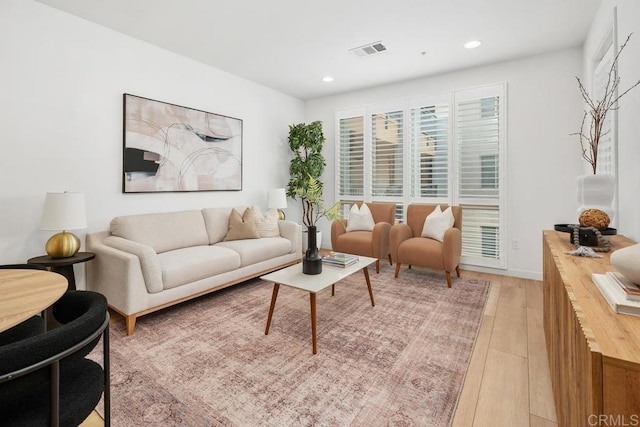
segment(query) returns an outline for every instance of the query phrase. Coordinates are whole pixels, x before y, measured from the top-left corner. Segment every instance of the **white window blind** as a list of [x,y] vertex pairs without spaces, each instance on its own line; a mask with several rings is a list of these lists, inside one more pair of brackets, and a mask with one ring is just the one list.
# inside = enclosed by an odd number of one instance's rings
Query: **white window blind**
[[371,189],[372,196],[403,196],[403,155],[404,133],[404,110],[371,114],[371,132],[372,137],[371,156],[371,168],[372,172]]
[[449,192],[449,104],[416,107],[411,109],[410,154],[410,186],[412,198],[448,198]]
[[470,257],[486,257],[496,260],[500,258],[500,214],[498,206],[462,205],[462,225],[463,255]]
[[489,87],[482,90],[457,93],[455,118],[456,130],[457,182],[457,201],[463,208],[462,233],[463,237],[462,254],[465,262],[474,264],[473,259],[484,259],[489,265],[504,266],[503,253],[503,241],[502,210],[503,202],[501,198],[501,151],[502,124],[501,99],[503,98],[500,87]]
[[[486,98],[466,101],[458,103],[456,117],[460,184],[459,193],[460,198],[484,199],[489,198],[498,199],[498,185],[485,185],[489,182],[497,182],[499,177],[497,168],[499,149],[499,97]],[[487,167],[487,159],[493,159],[494,166],[491,168]]]
[[339,142],[337,162],[338,184],[338,193],[341,199],[350,199],[361,200],[364,195],[364,116],[357,116],[339,119]]

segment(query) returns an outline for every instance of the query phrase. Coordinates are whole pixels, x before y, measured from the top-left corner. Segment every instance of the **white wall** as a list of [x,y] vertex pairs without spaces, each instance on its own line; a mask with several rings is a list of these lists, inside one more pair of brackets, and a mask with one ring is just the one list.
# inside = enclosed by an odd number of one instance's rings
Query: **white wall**
[[[303,121],[302,101],[75,17],[31,0],[3,0],[0,4],[0,160],[0,264],[20,262],[44,253],[44,244],[52,233],[37,230],[46,191],[76,191],[86,193],[89,228],[77,233],[83,241],[86,232],[107,229],[112,217],[125,214],[247,204],[257,204],[265,208],[267,189],[285,186],[288,180],[289,149],[286,142],[289,124]],[[213,192],[146,194],[122,194],[122,93],[128,93],[243,119],[243,190],[239,192]],[[76,266],[79,287],[84,286],[82,266]]]
[[[581,74],[582,60],[581,49],[575,48],[497,64],[350,93],[316,99],[305,102],[305,121],[322,120],[327,141],[326,151],[327,167],[324,176],[326,201],[335,200],[335,164],[334,153],[335,139],[334,110],[417,97],[423,95],[502,82],[506,82],[508,95],[507,128],[508,139],[507,152],[507,270],[494,272],[539,279],[542,271],[542,229],[552,229],[554,224],[577,222],[576,176],[581,173],[581,156],[577,139],[568,135],[578,129],[582,118],[580,97],[574,76]],[[520,240],[520,250],[514,250],[511,245],[512,238]],[[327,234],[330,229],[326,221],[319,225]]]
[[[617,117],[618,125],[618,232],[627,236],[636,241],[640,241],[640,87],[636,87],[621,99]],[[625,90],[634,82],[640,80],[640,2],[636,0],[603,0],[599,10],[590,29],[584,48],[584,58],[583,73],[589,85],[593,66],[592,60],[604,35],[614,19],[614,7],[617,7],[617,38],[619,47],[630,33],[635,33],[619,59],[620,90]]]

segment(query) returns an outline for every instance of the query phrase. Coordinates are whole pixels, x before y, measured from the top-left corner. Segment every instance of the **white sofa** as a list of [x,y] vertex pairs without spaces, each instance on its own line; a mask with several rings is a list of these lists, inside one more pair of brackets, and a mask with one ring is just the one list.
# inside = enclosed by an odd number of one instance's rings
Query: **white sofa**
[[276,223],[275,237],[250,238],[241,240],[224,241],[229,229],[229,217],[233,208],[207,208],[199,210],[124,216],[112,219],[109,231],[87,234],[86,247],[97,256],[87,267],[87,288],[105,295],[111,308],[125,317],[127,335],[132,335],[138,317],[178,303],[261,275],[301,261],[301,226],[291,221],[275,220],[271,223],[272,231]]

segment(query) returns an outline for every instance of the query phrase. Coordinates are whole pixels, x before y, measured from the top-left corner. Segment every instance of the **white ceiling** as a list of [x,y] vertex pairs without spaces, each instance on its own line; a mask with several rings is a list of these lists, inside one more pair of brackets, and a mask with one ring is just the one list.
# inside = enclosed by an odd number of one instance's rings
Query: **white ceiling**
[[[386,1],[376,0],[326,0],[322,1],[288,0],[37,0],[44,3],[107,27],[302,99],[307,99],[455,70],[570,47],[581,46],[601,0],[407,0]],[[348,50],[374,41],[382,41],[389,51],[371,57],[357,58]],[[473,50],[464,49],[461,44],[472,39],[483,40],[482,46]],[[335,81],[326,84],[320,80],[325,74],[334,77]]]

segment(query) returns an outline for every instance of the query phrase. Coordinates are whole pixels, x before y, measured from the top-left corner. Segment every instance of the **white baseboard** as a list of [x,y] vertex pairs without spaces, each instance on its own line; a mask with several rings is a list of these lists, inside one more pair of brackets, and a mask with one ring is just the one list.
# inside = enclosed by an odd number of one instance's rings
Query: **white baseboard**
[[528,271],[524,270],[502,269],[498,269],[473,265],[460,264],[460,268],[463,270],[475,271],[479,272],[492,274],[505,276],[509,276],[533,280],[542,281],[542,272]]

